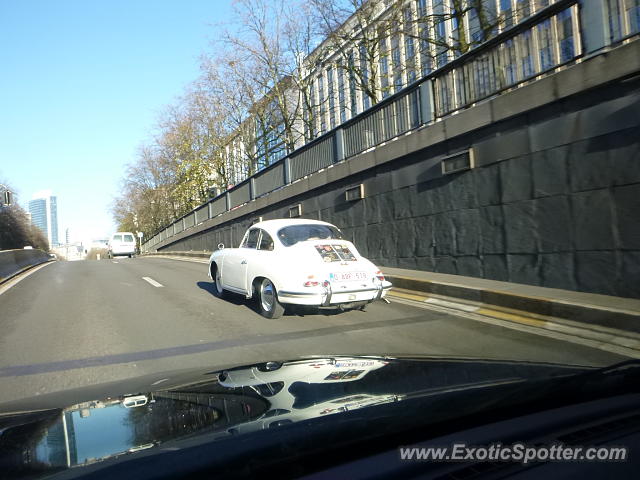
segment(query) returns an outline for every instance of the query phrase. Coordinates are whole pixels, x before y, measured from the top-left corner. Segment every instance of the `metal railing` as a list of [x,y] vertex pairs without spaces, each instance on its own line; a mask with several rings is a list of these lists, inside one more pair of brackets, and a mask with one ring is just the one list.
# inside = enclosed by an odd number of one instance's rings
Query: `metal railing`
[[[297,150],[177,220],[143,245],[143,251],[149,251],[158,243],[260,197],[313,173],[366,151],[476,103],[555,71],[582,57],[579,0],[559,0],[483,44],[459,57]],[[609,18],[602,18],[602,22],[611,22]]]
[[582,55],[577,0],[560,0],[555,3],[488,41],[481,46],[450,62],[434,73],[433,78],[436,117],[441,117],[472,105],[482,100],[556,70],[560,67],[574,61]]

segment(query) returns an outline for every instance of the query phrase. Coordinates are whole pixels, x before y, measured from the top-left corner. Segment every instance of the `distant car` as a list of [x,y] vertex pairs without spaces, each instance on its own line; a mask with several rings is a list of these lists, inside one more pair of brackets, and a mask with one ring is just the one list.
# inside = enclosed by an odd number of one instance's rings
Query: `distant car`
[[31,246],[24,246],[23,249],[26,250],[30,250],[34,248]]
[[109,257],[113,258],[117,256],[128,256],[130,259],[136,252],[136,241],[133,233],[127,232],[117,232],[111,236],[108,246]]
[[92,242],[92,248],[97,249],[108,249],[109,247],[109,240],[107,239],[99,239],[101,240],[96,240]]
[[322,307],[363,308],[366,304],[384,297],[391,286],[378,267],[360,255],[352,243],[344,239],[339,229],[331,224],[315,220],[293,219],[262,221],[253,225],[246,232],[239,248],[224,248],[223,244],[209,258],[209,275],[215,283],[214,294],[220,298],[228,291],[243,294],[248,298],[257,297],[261,314],[268,318],[279,318],[284,312],[284,305],[293,304]]
[[57,260],[58,257],[57,256],[55,253],[50,253],[49,256],[51,259]]

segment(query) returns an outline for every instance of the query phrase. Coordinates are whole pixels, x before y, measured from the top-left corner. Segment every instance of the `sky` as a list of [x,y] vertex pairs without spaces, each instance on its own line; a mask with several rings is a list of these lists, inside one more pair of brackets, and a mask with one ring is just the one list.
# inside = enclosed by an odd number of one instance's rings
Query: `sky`
[[128,165],[135,159],[137,150],[151,135],[162,110],[183,93],[186,86],[198,77],[200,55],[211,50],[211,41],[221,34],[221,23],[230,20],[232,0],[0,0],[0,183],[8,183],[18,195],[17,202],[26,208],[33,194],[48,188],[57,196],[60,239],[63,243],[65,229],[69,227],[73,241],[105,238],[116,229],[110,209]]

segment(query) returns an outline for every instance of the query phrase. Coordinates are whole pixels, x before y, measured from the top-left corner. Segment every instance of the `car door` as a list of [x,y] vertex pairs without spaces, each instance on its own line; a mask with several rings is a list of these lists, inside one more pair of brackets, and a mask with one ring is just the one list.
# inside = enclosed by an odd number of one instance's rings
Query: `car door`
[[250,280],[258,276],[265,276],[273,281],[276,274],[274,267],[274,242],[269,233],[261,229],[258,244],[256,251],[252,253],[251,261],[248,264],[247,278]]
[[232,255],[225,256],[223,270],[223,285],[232,289],[243,292],[247,292],[247,270],[248,264],[252,259],[258,244],[260,230],[256,227],[248,231],[244,238],[240,248],[234,250]]

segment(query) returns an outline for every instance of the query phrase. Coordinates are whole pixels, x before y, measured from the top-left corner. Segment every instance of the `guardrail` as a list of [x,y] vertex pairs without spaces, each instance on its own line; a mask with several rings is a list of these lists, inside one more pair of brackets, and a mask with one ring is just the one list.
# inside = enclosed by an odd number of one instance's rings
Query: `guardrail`
[[31,267],[44,263],[53,259],[46,252],[36,249],[29,249],[25,250],[4,250],[0,251],[0,284],[6,281]]
[[[554,72],[577,60],[583,55],[578,0],[558,0],[528,18],[447,64],[302,147],[180,218],[151,237],[143,246],[143,251],[150,251],[160,242],[262,196],[266,195],[302,178],[362,153],[484,100]],[[611,38],[610,43],[621,41]],[[602,18],[603,23],[612,19]]]

